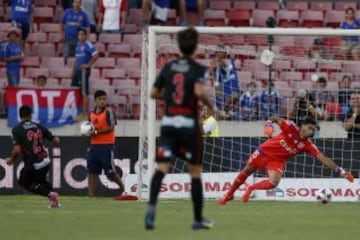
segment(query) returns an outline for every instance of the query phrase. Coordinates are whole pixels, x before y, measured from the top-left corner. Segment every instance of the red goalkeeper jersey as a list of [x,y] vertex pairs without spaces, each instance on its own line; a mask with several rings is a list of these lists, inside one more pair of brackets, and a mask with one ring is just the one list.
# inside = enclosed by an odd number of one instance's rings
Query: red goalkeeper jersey
[[315,157],[319,154],[319,150],[310,140],[306,139],[301,139],[300,134],[300,129],[293,121],[283,120],[280,126],[281,132],[278,136],[268,140],[259,146],[259,151],[267,156],[269,159],[281,161],[287,161],[291,157],[304,152],[308,152],[310,154]]

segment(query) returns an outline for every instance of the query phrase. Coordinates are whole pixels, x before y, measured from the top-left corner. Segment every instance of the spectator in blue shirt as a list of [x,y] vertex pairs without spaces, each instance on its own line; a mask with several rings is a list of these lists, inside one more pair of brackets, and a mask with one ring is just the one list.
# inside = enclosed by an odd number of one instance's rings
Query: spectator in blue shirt
[[73,0],[73,8],[67,9],[64,13],[61,23],[61,31],[63,34],[64,45],[63,54],[66,65],[68,57],[73,57],[75,54],[75,50],[77,42],[77,36],[79,28],[85,28],[89,34],[90,30],[90,23],[87,15],[81,8],[81,0]]
[[210,73],[214,76],[215,94],[216,98],[215,99],[216,105],[220,111],[220,113],[225,119],[234,117],[233,116],[237,113],[233,110],[238,108],[236,107],[239,99],[239,81],[234,61],[232,58],[228,59],[227,58],[224,44],[220,44],[217,46],[217,50],[215,54],[215,59],[211,62],[210,67]]
[[[360,58],[359,37],[357,36],[347,36],[343,38],[341,49],[343,54],[344,59],[349,60],[353,59],[354,60],[359,60]],[[360,27],[360,21],[355,18],[355,11],[354,9],[350,7],[345,10],[345,21],[341,22],[340,27],[340,28],[345,29],[359,29]]]
[[82,120],[87,117],[89,109],[89,97],[88,99],[89,91],[89,81],[91,70],[91,66],[94,64],[98,57],[98,53],[94,46],[91,42],[87,40],[88,31],[84,29],[80,28],[78,31],[78,40],[76,48],[75,64],[74,64],[72,81],[71,86],[80,87],[81,92],[83,97],[83,112],[79,117],[78,115],[78,120]]
[[205,25],[204,20],[204,15],[205,1],[203,0],[180,0],[179,3],[180,23],[181,26],[186,26],[188,25],[187,18],[187,11],[197,11],[199,18],[199,26],[203,26]]
[[33,5],[32,0],[10,0],[11,8],[11,15],[12,13],[11,20],[12,18],[13,27],[16,27],[21,29],[22,39],[24,41],[26,40],[28,35],[30,31],[30,27],[32,23],[32,19]]
[[267,119],[271,116],[279,116],[280,112],[280,96],[278,92],[277,92],[275,88],[274,83],[271,82],[271,92],[269,95],[269,82],[267,82],[265,89],[261,92],[260,97],[260,118],[263,119]]
[[255,81],[252,81],[247,84],[247,91],[242,94],[240,98],[241,118],[241,119],[246,121],[255,120],[259,120],[260,100],[260,96],[256,93],[257,89],[257,85]]
[[6,63],[6,72],[9,86],[18,86],[20,81],[20,64],[24,57],[23,54],[22,50],[21,45],[19,41],[20,34],[16,28],[12,28],[8,33],[8,36],[9,40],[4,46],[3,59]]

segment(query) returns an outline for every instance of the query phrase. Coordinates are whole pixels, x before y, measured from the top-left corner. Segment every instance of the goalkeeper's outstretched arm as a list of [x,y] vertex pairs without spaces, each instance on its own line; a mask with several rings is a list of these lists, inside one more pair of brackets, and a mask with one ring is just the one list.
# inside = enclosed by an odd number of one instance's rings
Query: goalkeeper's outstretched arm
[[320,152],[317,156],[316,154],[316,159],[318,160],[324,165],[335,171],[335,172],[339,174],[343,177],[347,178],[348,181],[353,182],[354,178],[350,171],[349,173],[341,167],[336,164],[333,160],[326,156],[322,153]]

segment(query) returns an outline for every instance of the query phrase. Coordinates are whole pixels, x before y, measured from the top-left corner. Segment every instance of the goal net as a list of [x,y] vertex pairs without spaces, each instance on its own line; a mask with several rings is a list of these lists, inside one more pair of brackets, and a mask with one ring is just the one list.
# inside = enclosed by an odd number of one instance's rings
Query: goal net
[[[351,110],[350,98],[360,85],[360,63],[352,60],[357,52],[346,52],[342,42],[344,37],[359,36],[360,31],[324,29],[281,29],[259,28],[198,28],[200,35],[199,45],[195,57],[197,61],[209,67],[210,77],[207,88],[221,112],[217,117],[219,125],[219,137],[204,137],[203,165],[205,197],[218,198],[228,189],[237,172],[244,167],[251,153],[266,139],[262,129],[265,121],[271,114],[289,118],[298,123],[309,115],[318,121],[318,128],[312,140],[322,151],[339,165],[349,170],[358,178],[360,169],[360,145],[358,140],[348,138],[348,134],[344,129],[343,122]],[[142,65],[142,79],[139,154],[139,161],[136,168],[137,173],[138,193],[141,198],[148,198],[149,180],[155,167],[154,159],[156,146],[159,134],[159,121],[162,117],[164,104],[160,101],[150,100],[148,93],[158,72],[164,64],[180,55],[176,41],[176,33],[182,28],[174,27],[150,27],[149,32],[144,35]],[[255,197],[261,199],[314,200],[316,188],[331,188],[337,200],[352,200],[360,196],[358,184],[349,184],[308,154],[302,154],[289,160],[286,166],[282,183],[274,190],[256,193]],[[186,174],[185,162],[177,158],[169,174],[165,179],[162,191],[160,196],[187,198],[189,194],[189,178]],[[266,176],[266,172],[259,171],[247,183]],[[236,194],[241,195],[243,188]],[[275,134],[280,131],[277,127]]]

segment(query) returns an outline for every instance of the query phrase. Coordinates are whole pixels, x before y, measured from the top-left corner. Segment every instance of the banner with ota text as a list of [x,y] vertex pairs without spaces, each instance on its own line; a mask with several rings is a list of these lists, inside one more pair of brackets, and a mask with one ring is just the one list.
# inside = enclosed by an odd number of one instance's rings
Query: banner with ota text
[[28,88],[10,87],[10,86],[6,88],[6,97],[8,105],[8,127],[15,127],[20,121],[19,113],[18,112],[20,107],[26,105],[31,106],[33,110],[33,121],[37,122],[48,128],[59,127],[68,124],[72,124],[77,115],[82,111],[82,98],[79,89],[71,88],[51,89],[53,88]]

